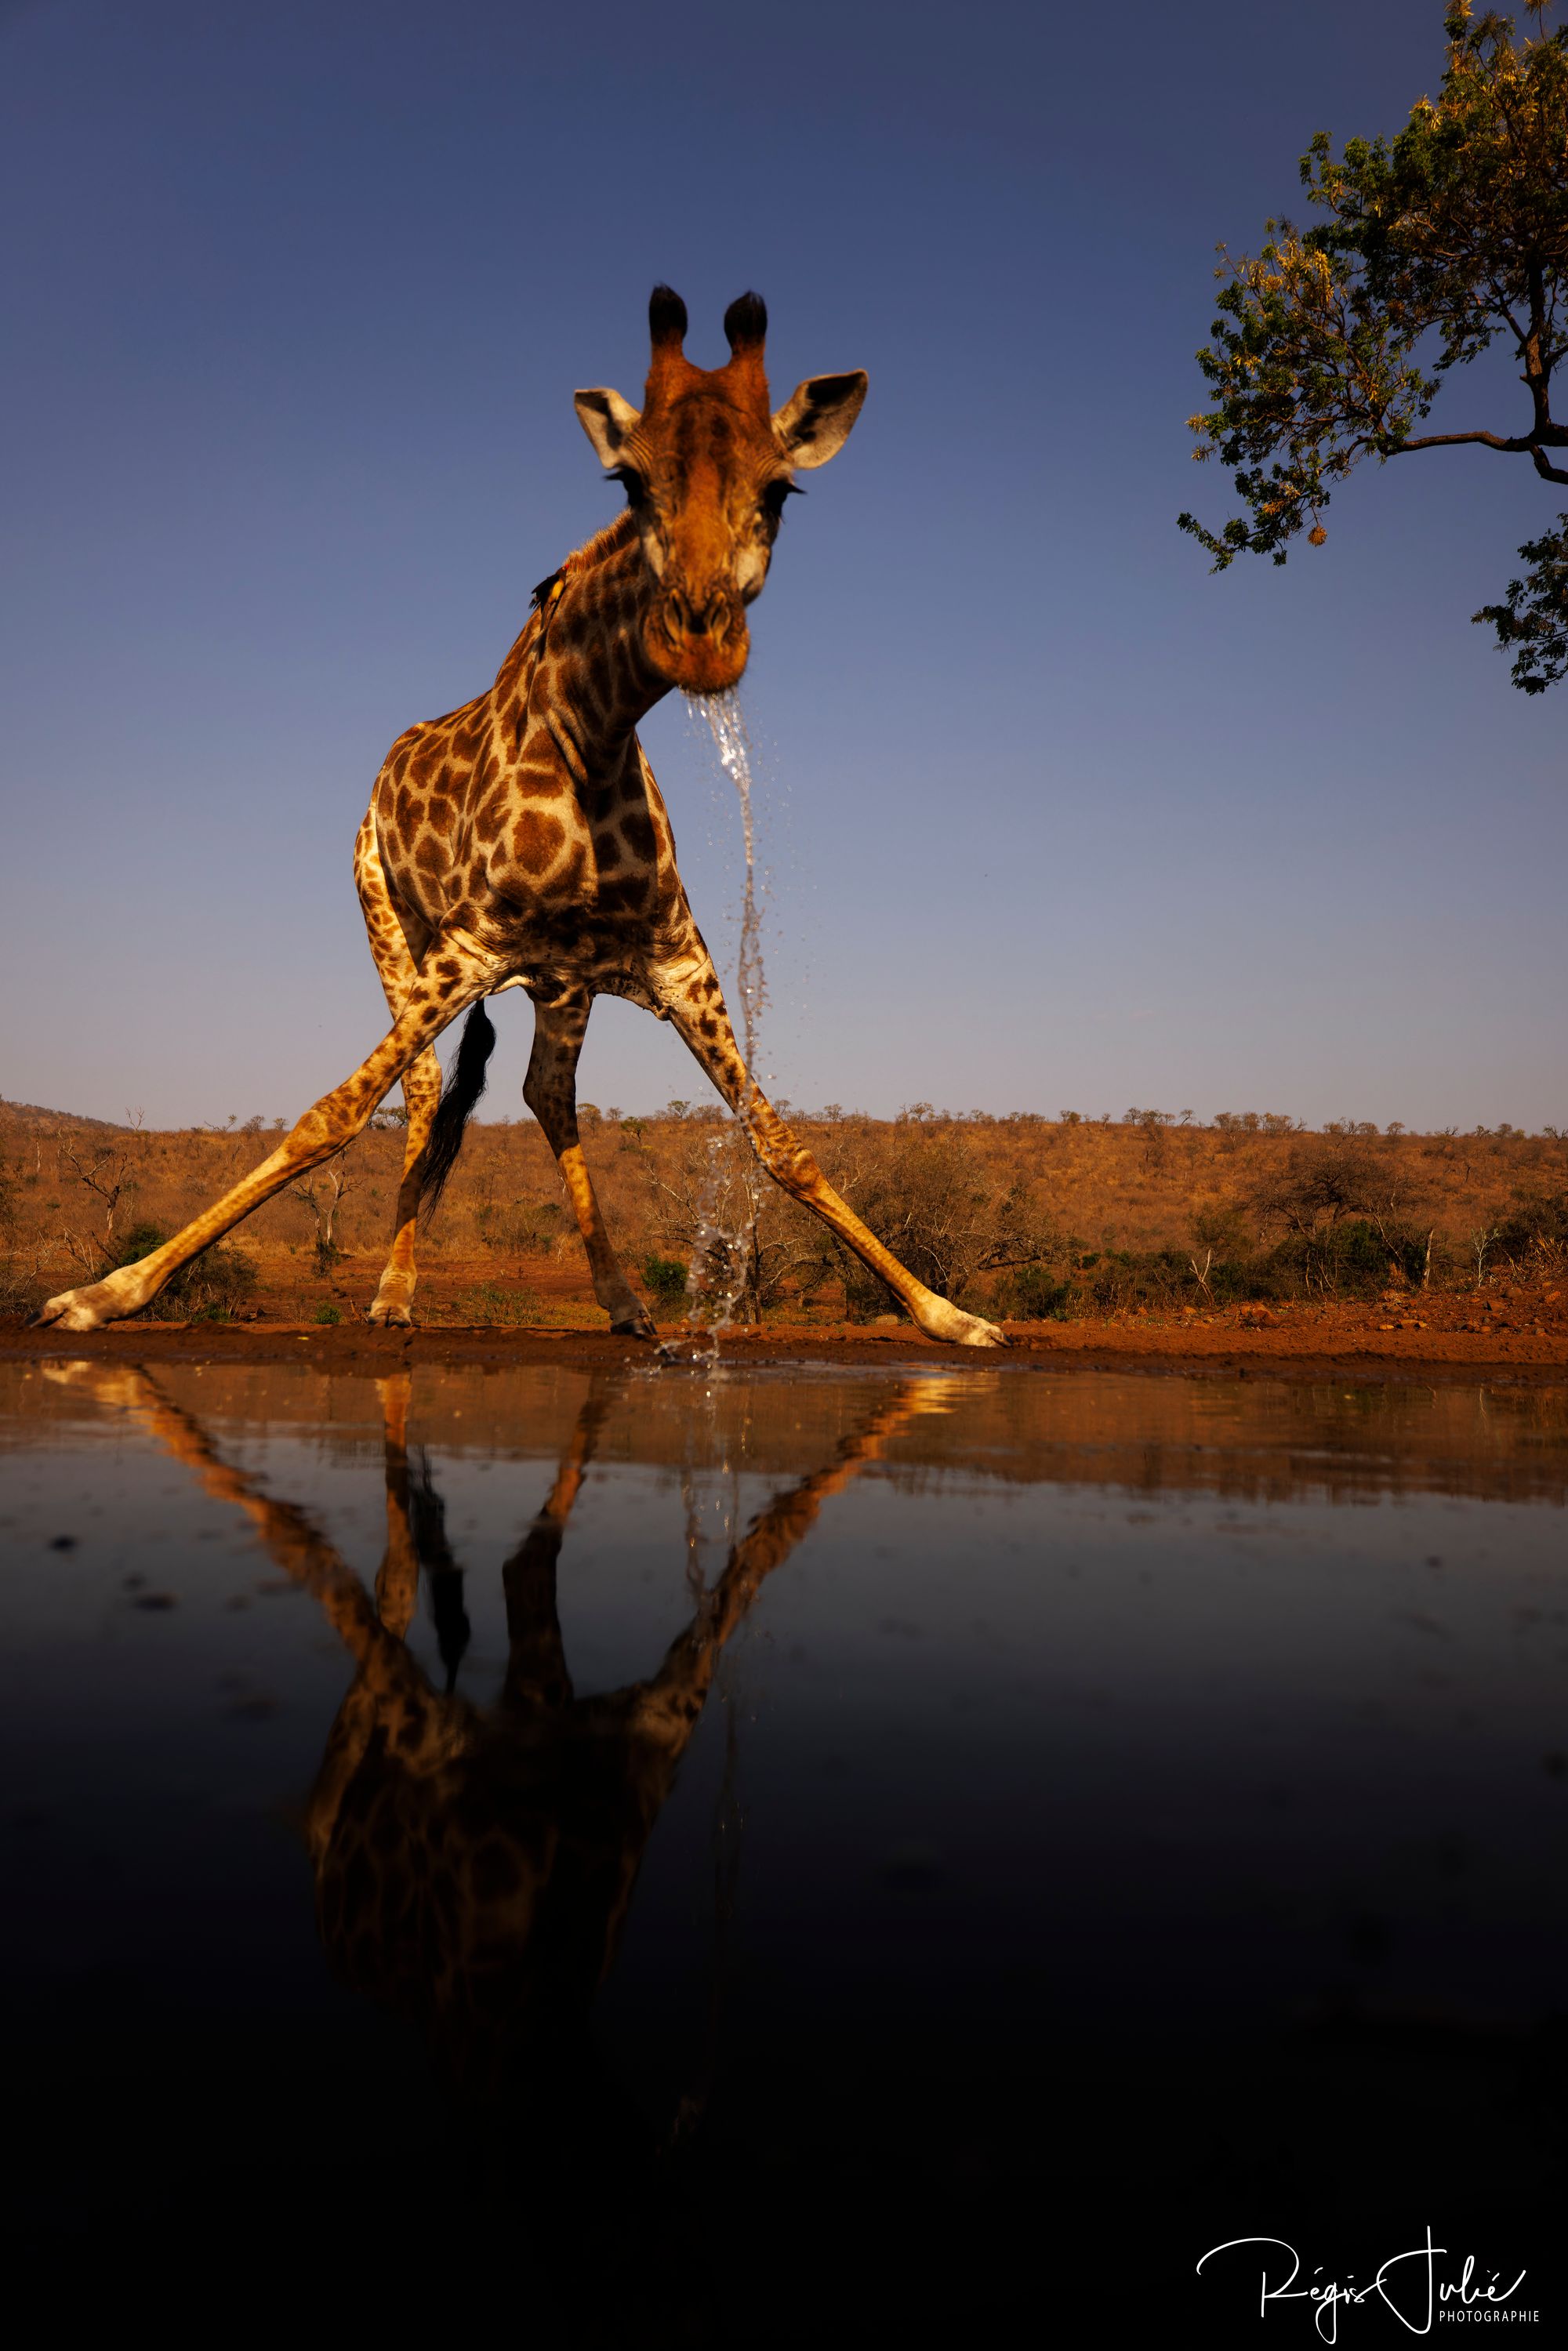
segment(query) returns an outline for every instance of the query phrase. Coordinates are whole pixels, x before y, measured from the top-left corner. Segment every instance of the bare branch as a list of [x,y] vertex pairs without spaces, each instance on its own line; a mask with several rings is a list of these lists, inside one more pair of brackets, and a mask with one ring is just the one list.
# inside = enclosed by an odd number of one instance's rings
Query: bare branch
[[1537,436],[1528,435],[1507,437],[1483,431],[1425,435],[1389,442],[1380,453],[1390,456],[1413,451],[1447,446],[1479,444],[1500,453],[1538,455]]

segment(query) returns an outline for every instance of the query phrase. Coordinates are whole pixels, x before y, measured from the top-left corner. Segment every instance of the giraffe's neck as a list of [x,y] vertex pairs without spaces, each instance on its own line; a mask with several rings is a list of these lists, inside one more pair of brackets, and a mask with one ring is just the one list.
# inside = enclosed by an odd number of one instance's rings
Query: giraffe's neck
[[538,618],[540,636],[537,662],[522,664],[514,683],[503,672],[497,686],[526,695],[528,722],[545,725],[580,792],[620,773],[636,727],[648,710],[673,689],[644,652],[643,632],[653,589],[634,524],[625,515],[567,560],[557,592],[547,594]]

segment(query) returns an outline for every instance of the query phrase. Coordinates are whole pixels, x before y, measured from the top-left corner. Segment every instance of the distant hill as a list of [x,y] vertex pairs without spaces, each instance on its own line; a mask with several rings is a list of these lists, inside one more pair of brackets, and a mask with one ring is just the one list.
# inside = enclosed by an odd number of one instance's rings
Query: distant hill
[[110,1133],[126,1131],[120,1123],[91,1118],[79,1113],[60,1111],[35,1104],[16,1102],[0,1096],[0,1120],[26,1130],[67,1124],[73,1129],[86,1128]]

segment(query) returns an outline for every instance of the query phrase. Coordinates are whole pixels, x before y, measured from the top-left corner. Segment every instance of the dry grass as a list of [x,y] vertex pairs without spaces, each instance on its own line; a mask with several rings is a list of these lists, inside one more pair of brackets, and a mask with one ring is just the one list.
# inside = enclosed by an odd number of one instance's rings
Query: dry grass
[[[850,1116],[797,1118],[800,1130],[840,1187],[928,1281],[998,1311],[1066,1315],[1223,1311],[1249,1297],[1282,1301],[1419,1292],[1457,1298],[1503,1283],[1548,1290],[1561,1280],[1568,1226],[1568,1139],[1555,1134],[1382,1134],[1362,1126],[1307,1134],[1281,1120],[1200,1126],[1157,1120],[950,1119],[923,1109],[894,1123]],[[172,1232],[275,1147],[272,1129],[147,1133],[7,1103],[0,1106],[0,1280],[12,1311],[103,1269],[134,1229]],[[475,1123],[422,1253],[421,1310],[430,1320],[596,1323],[580,1245],[544,1140],[533,1122]],[[387,1243],[403,1143],[400,1129],[368,1131],[346,1154],[329,1246],[322,1247],[320,1183],[314,1202],[287,1193],[257,1212],[233,1238],[257,1272],[259,1311],[307,1321],[334,1302],[346,1316],[371,1293]],[[583,1144],[613,1235],[640,1287],[649,1258],[689,1261],[716,1140],[733,1132],[716,1117],[669,1116],[616,1122],[585,1116]],[[875,1313],[888,1304],[829,1248],[820,1227],[753,1176],[749,1158],[733,1139],[719,1146],[723,1223],[745,1238],[735,1269],[744,1313]]]

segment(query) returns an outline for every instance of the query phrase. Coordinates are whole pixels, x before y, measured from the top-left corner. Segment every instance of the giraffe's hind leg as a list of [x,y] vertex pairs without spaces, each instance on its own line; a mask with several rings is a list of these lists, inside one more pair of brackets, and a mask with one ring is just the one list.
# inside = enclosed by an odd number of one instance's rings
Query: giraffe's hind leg
[[[415,1240],[425,1152],[441,1094],[441,1070],[433,1049],[421,1055],[402,1079],[407,1118],[402,1169],[396,1205],[392,1248],[367,1319],[373,1324],[410,1324],[416,1280]],[[355,877],[371,953],[394,1019],[417,979],[419,965],[428,944],[428,934],[392,901],[382,862],[372,814],[368,814],[356,844]]]
[[537,1118],[555,1156],[584,1242],[597,1301],[609,1315],[612,1331],[628,1335],[654,1337],[654,1327],[647,1308],[630,1287],[609,1238],[580,1144],[575,1095],[576,1071],[592,999],[584,992],[547,1006],[536,1006],[536,1034],[523,1091],[525,1102]]

